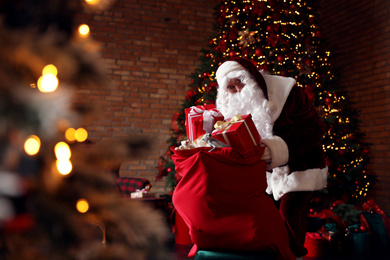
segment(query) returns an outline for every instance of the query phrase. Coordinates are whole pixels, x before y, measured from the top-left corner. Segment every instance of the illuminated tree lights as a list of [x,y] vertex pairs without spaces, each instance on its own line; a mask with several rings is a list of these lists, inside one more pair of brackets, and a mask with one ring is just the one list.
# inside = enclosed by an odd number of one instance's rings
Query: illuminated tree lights
[[294,77],[297,81],[298,86],[303,87],[309,99],[313,101],[328,128],[328,132],[323,137],[323,147],[329,167],[329,183],[322,193],[332,199],[336,199],[346,195],[352,202],[367,195],[375,180],[366,170],[369,159],[369,152],[368,145],[362,142],[364,136],[359,129],[358,113],[350,104],[345,92],[339,84],[335,71],[331,65],[329,53],[322,38],[318,21],[318,8],[313,1],[285,0],[249,0],[237,1],[227,0],[221,2],[215,9],[216,21],[214,35],[210,38],[208,48],[202,50],[203,54],[200,58],[200,65],[192,75],[188,93],[171,126],[172,137],[167,140],[169,144],[167,153],[160,158],[158,167],[159,171],[158,180],[165,176],[167,187],[174,189],[179,179],[176,173],[171,157],[170,148],[179,145],[182,140],[186,138],[184,109],[195,105],[214,102],[217,92],[217,84],[215,78],[215,71],[222,62],[230,57],[238,56],[250,59],[259,70],[265,70],[272,74]]

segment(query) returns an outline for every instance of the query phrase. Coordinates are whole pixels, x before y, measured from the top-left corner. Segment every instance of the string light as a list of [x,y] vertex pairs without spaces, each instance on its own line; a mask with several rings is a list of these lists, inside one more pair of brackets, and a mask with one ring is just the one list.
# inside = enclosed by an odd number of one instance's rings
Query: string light
[[57,69],[54,65],[50,64],[46,66],[45,66],[42,71],[42,75],[38,80],[37,85],[39,90],[44,93],[51,92],[55,91],[57,89],[59,82],[57,76]]
[[71,152],[68,144],[64,142],[60,142],[58,143],[57,143],[54,149],[55,151],[56,158],[59,160],[69,160],[71,156]]
[[31,156],[36,154],[39,152],[41,144],[41,142],[38,136],[34,135],[30,135],[26,141],[25,141],[24,145],[24,149],[27,154]]
[[70,173],[72,170],[72,163],[70,162],[71,152],[69,147],[67,143],[63,142],[58,142],[60,143],[57,143],[54,149],[56,158],[57,158],[56,165],[57,169],[62,175],[66,175]]
[[86,213],[89,209],[89,204],[87,200],[82,198],[83,199],[79,199],[76,203],[76,209],[81,213]]
[[79,142],[84,142],[87,138],[88,136],[88,132],[83,128],[78,128],[75,132],[75,139]]
[[85,2],[87,2],[89,4],[94,5],[99,4],[100,0],[85,0]]
[[64,175],[68,175],[72,170],[73,167],[71,162],[69,161],[71,160],[57,160],[56,163],[57,170],[58,170],[60,174]]
[[76,141],[76,136],[75,138],[76,132],[77,131],[73,128],[68,128],[65,132],[65,137],[67,141],[72,142]]
[[88,25],[86,24],[81,24],[78,28],[79,35],[84,38],[88,37],[90,33],[90,29]]

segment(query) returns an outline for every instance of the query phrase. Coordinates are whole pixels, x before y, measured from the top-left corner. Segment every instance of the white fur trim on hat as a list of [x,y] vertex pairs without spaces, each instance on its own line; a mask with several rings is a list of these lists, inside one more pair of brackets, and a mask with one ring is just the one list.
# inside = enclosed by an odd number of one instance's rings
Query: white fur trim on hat
[[284,140],[278,136],[274,135],[273,136],[269,138],[261,139],[261,143],[265,144],[269,149],[271,153],[272,158],[270,164],[267,165],[267,168],[270,170],[276,167],[278,167],[284,165],[288,162],[289,156],[288,147]]
[[327,184],[328,171],[328,167],[322,168],[309,169],[304,171],[296,171],[289,174],[289,166],[274,168],[272,173],[267,172],[267,182],[268,186],[266,190],[267,194],[273,194],[274,199],[278,200],[285,194],[289,192],[300,191],[311,191],[320,190],[324,188]]
[[216,72],[216,78],[219,86],[222,86],[222,80],[231,72],[235,71],[246,70],[241,64],[235,61],[226,61],[220,65]]

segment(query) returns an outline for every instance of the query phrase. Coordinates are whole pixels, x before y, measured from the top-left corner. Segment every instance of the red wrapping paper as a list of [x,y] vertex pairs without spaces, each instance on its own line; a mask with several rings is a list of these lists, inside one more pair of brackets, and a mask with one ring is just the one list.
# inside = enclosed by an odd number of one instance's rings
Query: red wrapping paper
[[217,129],[213,131],[212,136],[213,138],[222,142],[233,148],[238,150],[244,152],[256,146],[260,145],[260,136],[256,128],[252,119],[252,116],[250,114],[239,117],[237,121],[236,120],[232,121],[232,118],[226,122],[232,122],[231,124],[227,124],[219,130]]
[[229,250],[250,252],[257,251],[274,253],[277,259],[295,259],[290,249],[287,229],[272,199],[264,193],[267,186],[266,177],[266,163],[260,159],[264,151],[263,147],[257,146],[243,154],[233,148],[217,148],[210,152],[210,147],[204,147],[188,150],[171,150],[175,153],[172,158],[175,164],[177,171],[182,177],[173,194],[173,204],[189,228],[190,234],[194,246],[188,257],[195,256],[197,249]]
[[210,105],[195,106],[185,109],[186,119],[186,129],[187,135],[190,141],[194,141],[199,137],[207,133],[211,133],[214,128],[214,123],[224,119],[223,115],[219,112],[213,104],[208,104]]
[[304,247],[308,250],[308,255],[307,253],[306,257],[320,257],[324,255],[324,249],[325,241],[323,237],[319,233],[315,233],[307,232],[306,235]]

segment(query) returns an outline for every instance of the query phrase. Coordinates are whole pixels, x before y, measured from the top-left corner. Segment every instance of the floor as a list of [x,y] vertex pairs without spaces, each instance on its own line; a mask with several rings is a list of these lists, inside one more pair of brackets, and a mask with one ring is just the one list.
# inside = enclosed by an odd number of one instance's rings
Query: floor
[[[390,259],[390,257],[387,255],[383,257],[377,256],[368,256],[346,255],[338,255],[340,256],[334,255],[328,255],[330,256],[314,257],[303,257],[303,260],[381,260]],[[195,258],[188,258],[188,256],[187,255],[191,247],[187,245],[173,244],[172,249],[174,253],[175,259],[171,259],[174,260],[192,260]]]

